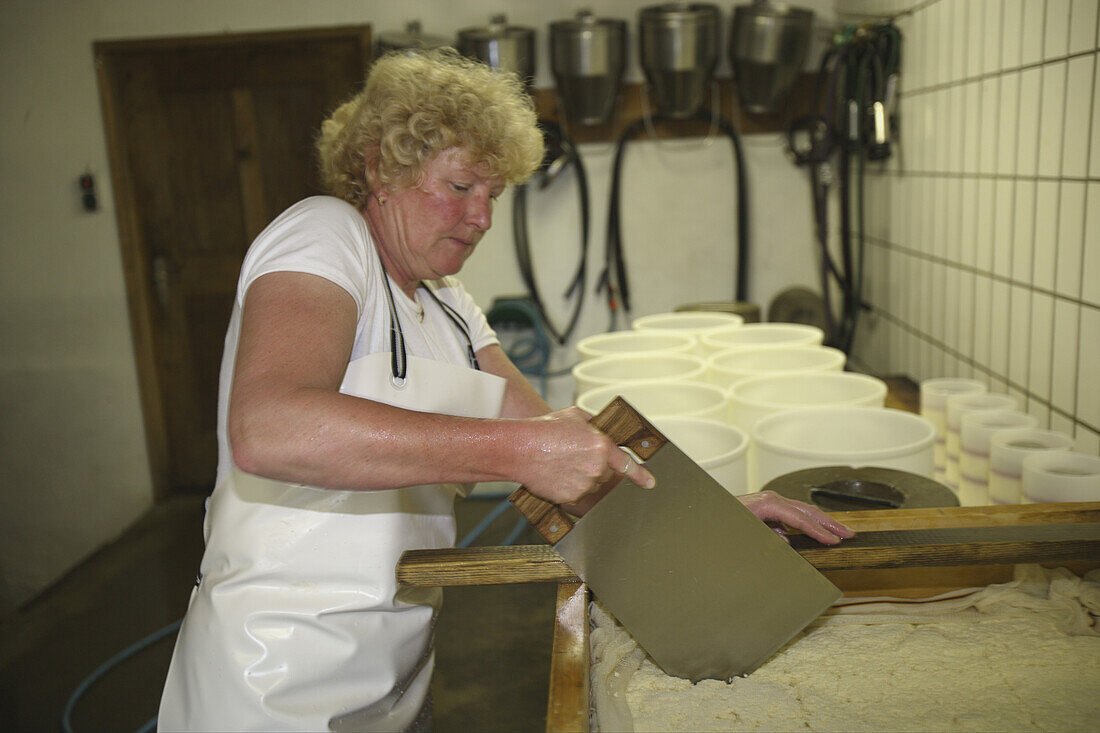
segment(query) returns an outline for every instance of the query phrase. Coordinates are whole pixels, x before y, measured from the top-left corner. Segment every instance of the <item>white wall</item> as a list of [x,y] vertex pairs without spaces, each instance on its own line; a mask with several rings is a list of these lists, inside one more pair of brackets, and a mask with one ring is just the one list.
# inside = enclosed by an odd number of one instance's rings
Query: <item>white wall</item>
[[[4,74],[0,127],[0,337],[0,614],[29,599],[90,553],[118,535],[151,505],[151,488],[106,151],[92,57],[92,41],[370,23],[376,32],[401,30],[407,20],[421,18],[426,32],[442,34],[486,22],[491,14],[507,8],[510,22],[539,29],[539,86],[551,85],[546,49],[547,24],[588,6],[600,15],[633,20],[646,2],[619,0],[580,3],[489,0],[315,0],[96,0],[11,0],[0,15],[0,68]],[[627,159],[625,242],[636,300],[635,315],[666,310],[684,301],[733,299],[733,173],[726,141],[635,142]],[[750,295],[763,305],[781,286],[813,282],[808,197],[802,175],[784,160],[777,137],[746,140],[752,186],[755,251]],[[531,233],[545,293],[556,293],[562,264],[574,262],[577,245],[573,183],[562,183],[546,194],[532,197]],[[466,283],[487,308],[493,296],[521,291],[512,253],[509,204],[504,201],[497,212],[498,225],[469,266]],[[585,146],[593,199],[592,278],[602,255],[610,157],[608,146]],[[76,178],[86,170],[96,177],[101,208],[91,215],[80,210]],[[606,316],[590,292],[581,335],[604,330]],[[829,21],[834,0],[804,0]],[[550,398],[559,405],[568,402],[569,388],[557,382]],[[632,43],[629,80],[641,80]],[[572,357],[565,350],[554,361],[565,365]],[[720,4],[728,19],[731,3]]]
[[1077,451],[1100,454],[1100,89],[1097,0],[846,0],[839,5],[845,10],[901,14],[898,23],[905,39],[899,103],[903,123],[899,154],[886,165],[873,168],[868,184],[870,301],[875,309],[870,328],[862,332],[857,356],[872,371],[905,373],[918,380],[938,376],[970,376],[986,382],[992,391],[1010,393],[1041,425],[1073,435]]

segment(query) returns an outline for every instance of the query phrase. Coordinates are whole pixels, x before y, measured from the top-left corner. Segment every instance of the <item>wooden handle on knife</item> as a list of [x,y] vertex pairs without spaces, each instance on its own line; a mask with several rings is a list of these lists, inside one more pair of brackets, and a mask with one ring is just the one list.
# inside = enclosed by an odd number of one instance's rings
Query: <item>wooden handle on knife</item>
[[[667,442],[666,438],[621,396],[617,396],[595,416],[591,419],[590,424],[620,445],[628,448],[645,461]],[[546,541],[554,545],[572,529],[572,520],[561,508],[532,494],[521,486],[508,499]]]

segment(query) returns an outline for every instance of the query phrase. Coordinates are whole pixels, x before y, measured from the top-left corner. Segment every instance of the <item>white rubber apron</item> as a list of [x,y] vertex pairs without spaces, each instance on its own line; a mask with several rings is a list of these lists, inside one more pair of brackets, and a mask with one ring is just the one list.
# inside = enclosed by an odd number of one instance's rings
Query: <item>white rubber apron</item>
[[[415,728],[428,693],[433,664],[432,629],[442,595],[440,589],[398,593],[394,573],[398,558],[405,549],[452,547],[455,537],[453,498],[469,489],[458,484],[427,485],[394,490],[353,492],[309,488],[256,477],[235,469],[214,489],[207,512],[207,545],[198,582],[177,641],[160,708],[159,730],[341,730],[402,731]],[[365,356],[350,364],[341,391],[415,410],[474,417],[498,417],[503,399],[504,380],[473,369],[410,356],[405,381],[392,379],[390,353]]]

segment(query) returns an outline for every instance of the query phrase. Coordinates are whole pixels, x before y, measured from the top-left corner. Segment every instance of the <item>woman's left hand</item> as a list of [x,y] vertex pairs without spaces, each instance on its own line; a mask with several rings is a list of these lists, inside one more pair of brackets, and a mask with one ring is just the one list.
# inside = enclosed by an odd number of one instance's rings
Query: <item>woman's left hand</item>
[[756,516],[770,525],[777,533],[786,538],[788,530],[798,530],[825,544],[837,544],[843,539],[855,537],[854,531],[833,519],[829,515],[812,505],[799,501],[785,498],[772,491],[762,491],[743,495],[736,497]]

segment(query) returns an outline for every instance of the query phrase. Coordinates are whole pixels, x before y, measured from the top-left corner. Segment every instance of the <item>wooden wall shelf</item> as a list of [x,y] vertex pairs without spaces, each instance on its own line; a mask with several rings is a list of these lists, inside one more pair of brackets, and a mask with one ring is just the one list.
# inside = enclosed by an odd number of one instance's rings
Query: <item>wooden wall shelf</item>
[[[734,84],[730,79],[718,79],[719,112],[731,122],[741,135],[786,132],[790,121],[808,113],[812,102],[817,73],[806,73],[799,77],[783,109],[778,113],[766,115],[753,115],[742,110]],[[569,138],[575,143],[616,142],[625,128],[648,113],[653,115],[657,108],[651,97],[647,99],[647,86],[641,83],[631,83],[624,85],[611,120],[601,125],[585,126],[565,121],[564,128]],[[654,133],[658,138],[705,137],[710,131],[708,123],[697,120],[655,122]],[[561,124],[562,108],[555,88],[534,89],[536,109],[541,119]],[[712,101],[709,96],[702,109],[712,110]]]

